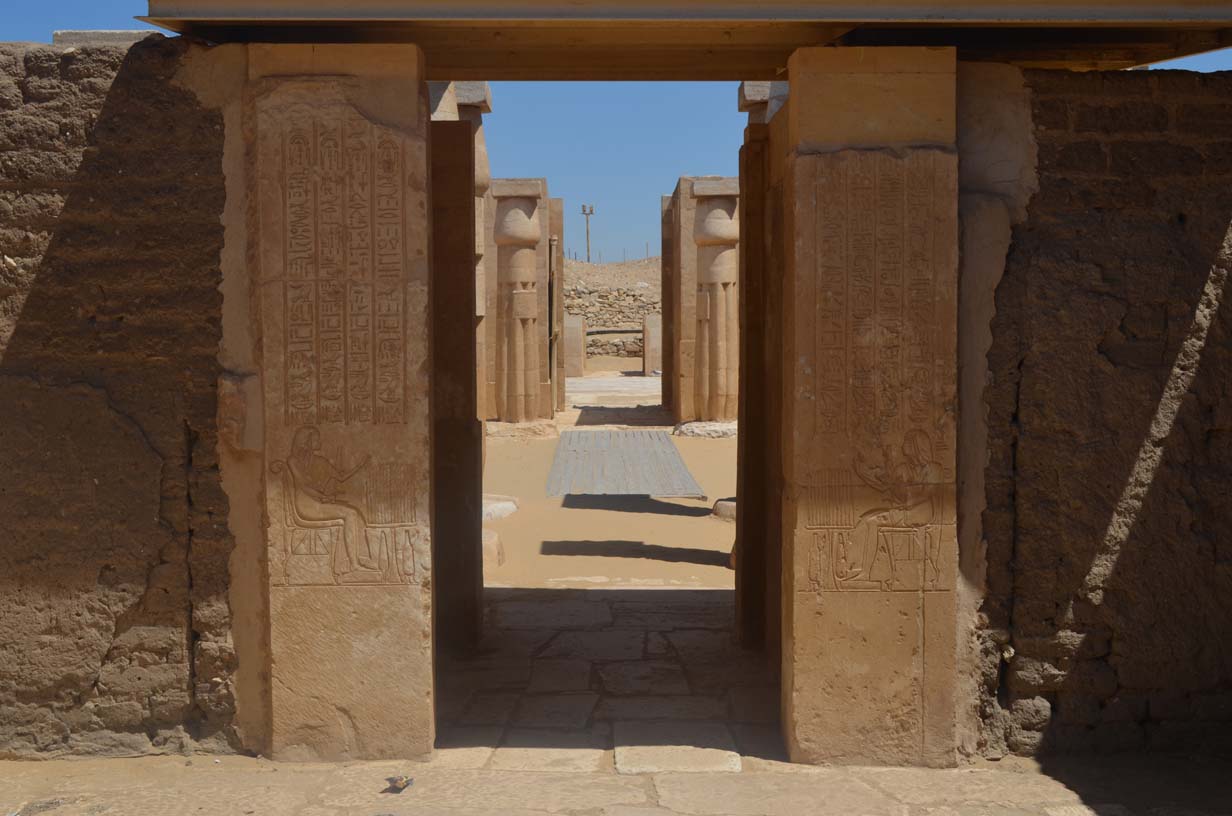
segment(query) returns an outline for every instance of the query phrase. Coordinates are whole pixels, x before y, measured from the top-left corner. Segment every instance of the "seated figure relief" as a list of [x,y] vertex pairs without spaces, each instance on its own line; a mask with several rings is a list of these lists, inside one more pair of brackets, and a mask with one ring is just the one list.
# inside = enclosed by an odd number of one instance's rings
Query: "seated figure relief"
[[294,585],[411,583],[414,577],[414,545],[422,535],[415,523],[413,467],[394,463],[375,463],[366,454],[355,466],[341,466],[323,452],[319,428],[303,426],[294,433],[289,458],[272,463],[272,472],[282,475],[282,490],[288,533],[283,555],[286,568],[286,583]]

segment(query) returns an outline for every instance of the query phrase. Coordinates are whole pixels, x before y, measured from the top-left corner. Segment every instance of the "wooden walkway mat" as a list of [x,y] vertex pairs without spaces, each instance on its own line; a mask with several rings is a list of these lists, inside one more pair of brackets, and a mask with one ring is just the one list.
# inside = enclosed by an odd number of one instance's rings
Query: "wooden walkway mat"
[[660,430],[595,430],[591,431],[566,431],[560,437],[547,484],[547,494],[551,497],[570,495],[636,495],[706,499],[705,494],[688,469],[668,433]]

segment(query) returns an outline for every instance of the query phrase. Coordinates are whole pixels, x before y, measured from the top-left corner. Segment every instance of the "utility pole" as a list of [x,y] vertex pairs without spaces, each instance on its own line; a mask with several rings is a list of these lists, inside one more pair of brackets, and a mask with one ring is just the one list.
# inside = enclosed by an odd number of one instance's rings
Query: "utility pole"
[[590,217],[595,214],[595,209],[593,205],[589,205],[582,204],[582,213],[586,220],[586,243],[587,263],[591,263],[590,225]]

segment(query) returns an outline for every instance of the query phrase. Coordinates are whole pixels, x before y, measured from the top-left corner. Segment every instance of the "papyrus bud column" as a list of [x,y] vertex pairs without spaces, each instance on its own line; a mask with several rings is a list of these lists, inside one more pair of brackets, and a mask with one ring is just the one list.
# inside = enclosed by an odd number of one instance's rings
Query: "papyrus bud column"
[[275,758],[336,760],[415,757],[431,752],[434,739],[430,531],[431,527],[427,99],[420,49],[405,45],[251,45],[246,88],[250,210],[249,253],[258,332],[264,419],[262,472],[268,564],[272,752]]
[[786,167],[787,271],[781,306],[784,323],[784,536],[783,727],[792,759],[807,762],[947,765],[956,762],[955,689],[957,547],[955,513],[957,278],[956,60],[952,48],[810,48],[797,51],[788,62],[791,91],[785,110],[791,148]]
[[494,239],[497,247],[499,330],[496,379],[497,383],[497,416],[503,422],[523,422],[533,420],[539,417],[540,379],[539,295],[537,290],[540,243],[543,235],[540,207],[544,192],[540,181],[502,180],[494,183],[493,188],[496,204]]
[[697,246],[697,307],[695,395],[694,402],[697,418],[704,420],[730,420],[736,418],[738,409],[739,333],[738,290],[739,262],[739,225],[737,197],[708,195],[710,183],[699,181],[692,186],[697,200],[694,240]]

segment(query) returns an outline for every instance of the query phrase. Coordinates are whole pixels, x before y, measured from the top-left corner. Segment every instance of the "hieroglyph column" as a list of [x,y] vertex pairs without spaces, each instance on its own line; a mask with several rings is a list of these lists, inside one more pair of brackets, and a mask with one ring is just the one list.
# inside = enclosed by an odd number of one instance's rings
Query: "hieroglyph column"
[[501,326],[497,359],[497,416],[503,422],[525,422],[539,418],[540,382],[538,275],[538,255],[542,234],[540,206],[544,193],[540,181],[502,181],[493,184],[496,206],[494,237],[498,255],[498,306]]
[[792,151],[788,161],[788,266],[784,291],[784,552],[790,598],[784,603],[783,724],[792,760],[812,762],[947,765],[955,763],[956,615],[957,548],[955,502],[958,253],[955,54],[951,48],[801,48],[788,61],[792,93],[786,108]]
[[739,270],[739,225],[737,196],[711,195],[726,187],[729,183],[697,181],[692,185],[697,199],[694,239],[697,245],[697,307],[695,397],[695,409],[700,420],[736,420],[738,410],[739,340],[738,284]]
[[254,45],[249,48],[250,121],[246,123],[252,166],[249,188],[255,214],[250,233],[264,409],[264,486],[268,556],[268,572],[272,750],[275,758],[329,760],[399,758],[428,754],[433,745],[430,507],[430,385],[427,100],[419,48],[401,45]]

